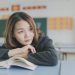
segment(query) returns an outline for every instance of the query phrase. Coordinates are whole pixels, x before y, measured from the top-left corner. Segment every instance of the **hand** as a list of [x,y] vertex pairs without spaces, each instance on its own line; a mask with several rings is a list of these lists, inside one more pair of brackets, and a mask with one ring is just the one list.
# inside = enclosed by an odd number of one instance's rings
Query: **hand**
[[26,59],[28,56],[28,51],[24,52],[26,53],[21,53],[14,56],[22,57]]
[[30,45],[28,45],[21,48],[18,48],[10,50],[8,53],[9,57],[16,56],[28,57],[27,56],[29,52],[29,49],[32,53],[36,53],[36,51],[34,47]]
[[36,52],[35,48],[31,45],[29,45],[22,47],[22,49],[23,51],[28,50],[32,52],[32,53],[36,53]]
[[24,56],[28,55],[29,51],[27,50],[23,51],[25,50],[22,50],[22,48],[17,48],[15,49],[9,50],[8,55],[10,57],[11,57],[19,55],[26,55]]
[[20,51],[16,56],[27,58],[27,57],[29,53],[29,49],[32,53],[36,53],[36,51],[34,47],[30,45],[26,45],[28,46],[25,46],[21,48],[20,47]]

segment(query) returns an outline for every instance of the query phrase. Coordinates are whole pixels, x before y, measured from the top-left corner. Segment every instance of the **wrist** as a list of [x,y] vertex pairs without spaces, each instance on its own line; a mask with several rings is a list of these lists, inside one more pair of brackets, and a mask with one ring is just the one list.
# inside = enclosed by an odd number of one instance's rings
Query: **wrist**
[[11,57],[12,57],[12,53],[10,49],[8,52],[8,56]]

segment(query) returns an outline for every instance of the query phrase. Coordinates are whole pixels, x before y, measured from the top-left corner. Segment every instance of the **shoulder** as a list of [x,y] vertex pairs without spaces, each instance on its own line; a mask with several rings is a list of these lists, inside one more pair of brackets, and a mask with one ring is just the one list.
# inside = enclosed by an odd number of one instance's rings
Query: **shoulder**
[[52,39],[45,35],[41,35],[43,36],[40,36],[39,43],[40,43],[44,44],[50,42],[48,43],[52,43]]
[[52,39],[51,40],[48,36],[42,35],[44,36],[41,36],[38,43],[36,47],[37,51],[45,51],[49,50],[54,49],[54,48],[53,44]]
[[52,39],[51,39],[47,36],[45,35],[41,35],[43,36],[40,36],[37,47],[42,47],[42,48],[46,46],[51,46],[53,42]]

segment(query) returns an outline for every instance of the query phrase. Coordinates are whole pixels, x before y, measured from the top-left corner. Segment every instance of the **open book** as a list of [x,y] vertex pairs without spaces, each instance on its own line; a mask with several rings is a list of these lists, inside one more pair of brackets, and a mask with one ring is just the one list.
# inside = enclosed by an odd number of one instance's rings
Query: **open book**
[[34,64],[25,59],[21,57],[13,57],[7,60],[3,61],[0,62],[0,68],[10,68],[12,66],[18,66],[24,68],[30,69],[31,70],[35,70],[37,66],[37,65]]

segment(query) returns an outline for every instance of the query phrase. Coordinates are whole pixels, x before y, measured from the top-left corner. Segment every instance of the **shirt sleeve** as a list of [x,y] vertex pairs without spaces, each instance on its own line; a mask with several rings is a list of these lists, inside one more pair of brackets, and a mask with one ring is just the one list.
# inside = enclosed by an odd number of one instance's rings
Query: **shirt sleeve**
[[40,52],[39,52],[32,54],[32,53],[28,56],[27,60],[28,60],[33,63],[39,65],[43,65],[46,66],[44,65],[48,66],[51,65],[49,66],[53,66],[57,64],[58,63],[57,54],[55,49],[53,45],[52,44],[52,40],[48,39],[48,41],[47,39],[45,43],[43,43],[42,51]]
[[0,60],[8,59],[9,58],[8,53],[9,49],[4,48],[0,48]]

